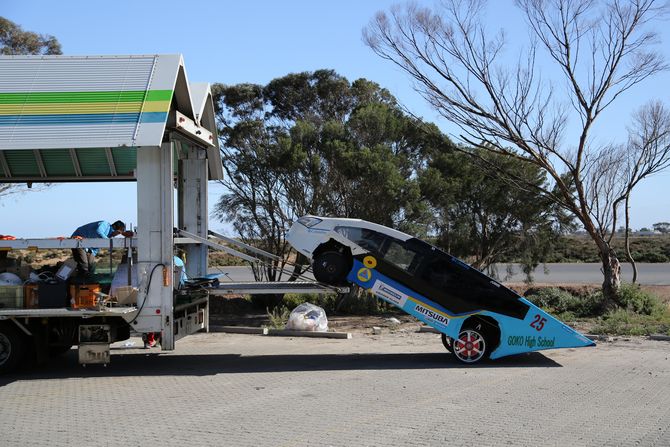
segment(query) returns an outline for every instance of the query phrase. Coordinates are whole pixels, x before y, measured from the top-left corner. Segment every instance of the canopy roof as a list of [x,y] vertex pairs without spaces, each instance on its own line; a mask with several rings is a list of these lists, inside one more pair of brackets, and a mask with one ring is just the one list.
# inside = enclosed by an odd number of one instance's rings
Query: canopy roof
[[[183,143],[200,147],[207,151],[210,179],[222,179],[222,170],[215,125],[213,103],[209,83],[189,84],[181,55],[144,55],[140,56],[0,56],[0,182],[34,182],[135,180],[136,150],[162,145],[167,130],[182,130],[185,136]],[[180,123],[186,121],[192,130],[190,134],[177,124],[177,116]]]

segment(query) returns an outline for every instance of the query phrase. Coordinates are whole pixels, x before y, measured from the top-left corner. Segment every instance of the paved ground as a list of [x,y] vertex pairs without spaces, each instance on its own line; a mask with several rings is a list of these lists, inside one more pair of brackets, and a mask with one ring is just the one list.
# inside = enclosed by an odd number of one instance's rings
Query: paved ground
[[444,351],[436,334],[397,333],[375,336],[356,334],[352,340],[292,339],[245,335],[199,334],[180,341],[176,352],[164,354],[138,349],[115,350],[110,367],[77,367],[75,351],[37,372],[0,378],[0,446],[154,446],[417,446],[426,445],[481,446],[519,445],[526,446],[670,446],[670,343],[636,340],[604,343],[595,348],[550,351],[504,359],[476,367],[463,367]]

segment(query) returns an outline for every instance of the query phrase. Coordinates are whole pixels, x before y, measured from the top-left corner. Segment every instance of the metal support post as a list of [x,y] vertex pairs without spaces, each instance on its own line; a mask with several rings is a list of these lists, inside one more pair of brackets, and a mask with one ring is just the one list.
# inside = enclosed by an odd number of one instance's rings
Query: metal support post
[[138,305],[141,311],[133,323],[133,329],[139,332],[162,332],[161,347],[166,350],[174,350],[173,321],[173,242],[174,212],[173,143],[163,143],[161,147],[142,147],[137,149],[138,207],[138,272],[140,280],[140,293],[138,299]]
[[[178,209],[179,227],[206,240],[208,232],[208,197],[207,193],[208,169],[206,151],[181,142],[180,164],[178,188]],[[189,244],[184,247],[186,254],[186,273],[191,278],[200,277],[207,274],[208,262],[208,247],[202,244]]]

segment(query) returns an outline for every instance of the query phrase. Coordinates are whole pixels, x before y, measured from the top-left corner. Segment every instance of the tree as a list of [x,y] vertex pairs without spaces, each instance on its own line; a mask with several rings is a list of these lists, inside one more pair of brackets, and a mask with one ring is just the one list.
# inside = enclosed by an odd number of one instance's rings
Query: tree
[[50,35],[39,34],[29,31],[25,31],[18,25],[4,17],[0,17],[0,54],[7,55],[57,55],[62,54],[60,44],[54,36]]
[[434,151],[427,156],[427,168],[420,176],[422,191],[435,211],[438,244],[453,255],[469,260],[474,267],[494,273],[493,264],[512,258],[521,263],[524,271],[530,280],[530,274],[545,257],[560,234],[571,228],[571,218],[543,195],[537,193],[537,188],[546,186],[546,174],[536,166],[522,161],[489,153],[480,149],[473,149],[483,158],[525,179],[526,183],[536,185],[533,189],[523,187],[489,171],[472,162],[471,156],[457,151]]
[[[42,35],[32,32],[24,30],[13,22],[3,17],[0,17],[0,54],[5,55],[20,55],[61,54],[61,48],[59,43],[56,38],[50,35]],[[22,185],[14,184],[0,183],[0,197],[14,193],[22,192],[26,189]]]
[[653,224],[653,229],[664,234],[670,233],[670,222],[660,222]]
[[633,273],[632,282],[636,283],[638,274],[637,267],[630,248],[630,220],[629,209],[630,197],[634,187],[645,178],[666,169],[670,164],[670,112],[659,101],[652,101],[641,109],[634,117],[634,124],[629,131],[628,144],[620,150],[620,158],[624,165],[622,169],[623,175],[620,179],[618,191],[618,196],[614,201],[615,208],[623,200],[625,212],[625,254],[632,267]]
[[[305,214],[352,216],[418,233],[426,211],[415,176],[416,156],[425,145],[432,144],[433,136],[425,133],[423,124],[403,113],[390,93],[376,84],[363,79],[352,82],[330,70],[320,70],[310,73],[291,74],[274,80],[265,86],[245,84],[231,86],[215,85],[213,89],[226,176],[222,182],[227,191],[215,205],[215,217],[231,222],[242,240],[258,245],[283,258],[260,272],[268,280],[281,280],[289,248],[283,235],[295,218]],[[299,267],[289,277],[294,278],[301,272]]]
[[[376,54],[396,64],[415,80],[419,93],[446,118],[460,127],[464,141],[494,153],[531,163],[543,170],[553,182],[552,188],[540,187],[540,191],[553,202],[573,213],[597,246],[604,276],[603,286],[604,308],[617,304],[620,282],[620,262],[611,244],[617,225],[621,205],[644,175],[621,180],[623,161],[614,154],[611,146],[599,146],[592,134],[603,113],[625,92],[667,67],[659,53],[654,51],[655,34],[645,29],[664,9],[656,0],[613,0],[602,2],[590,0],[517,0],[516,4],[524,15],[531,31],[531,42],[515,65],[500,62],[506,41],[503,33],[490,37],[481,21],[483,1],[446,0],[433,10],[414,5],[392,9],[390,15],[380,12],[364,31],[364,39]],[[540,67],[537,63],[541,49],[552,67]],[[576,131],[575,139],[570,141],[567,130]],[[561,78],[553,82],[549,72]],[[651,151],[651,157],[664,156]],[[512,179],[515,173],[504,172]]]

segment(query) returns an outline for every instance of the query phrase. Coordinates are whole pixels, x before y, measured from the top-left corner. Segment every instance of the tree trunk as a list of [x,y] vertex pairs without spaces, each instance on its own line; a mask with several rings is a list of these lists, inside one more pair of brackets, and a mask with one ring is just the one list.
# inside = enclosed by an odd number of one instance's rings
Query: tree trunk
[[630,228],[629,221],[629,201],[630,195],[628,194],[625,200],[625,254],[628,261],[631,264],[633,272],[632,283],[635,284],[637,280],[638,273],[636,263],[631,253],[630,248],[629,228]]
[[621,283],[620,275],[621,273],[621,266],[616,254],[611,248],[607,247],[606,251],[601,249],[600,255],[602,262],[602,266],[604,278],[602,287],[604,300],[603,303],[603,310],[607,311],[615,308],[619,302],[618,296]]
[[293,271],[287,281],[296,281],[300,276],[306,269],[310,264],[309,259],[304,255],[298,252],[296,258],[294,266]]

